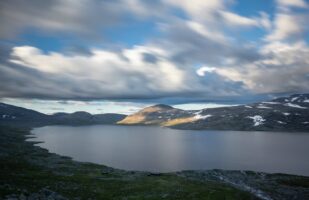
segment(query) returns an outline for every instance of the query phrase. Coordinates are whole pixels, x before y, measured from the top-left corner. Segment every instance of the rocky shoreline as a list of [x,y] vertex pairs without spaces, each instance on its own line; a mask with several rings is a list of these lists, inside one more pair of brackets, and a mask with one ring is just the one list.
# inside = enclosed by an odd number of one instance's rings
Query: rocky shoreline
[[271,174],[248,171],[232,171],[218,170],[196,171],[185,171],[174,173],[153,173],[147,172],[127,171],[115,169],[101,165],[73,161],[71,158],[50,153],[46,150],[36,146],[34,142],[25,141],[30,136],[30,128],[0,126],[0,162],[1,166],[0,179],[0,199],[238,199],[256,199],[273,200],[309,199],[309,177],[280,174]]

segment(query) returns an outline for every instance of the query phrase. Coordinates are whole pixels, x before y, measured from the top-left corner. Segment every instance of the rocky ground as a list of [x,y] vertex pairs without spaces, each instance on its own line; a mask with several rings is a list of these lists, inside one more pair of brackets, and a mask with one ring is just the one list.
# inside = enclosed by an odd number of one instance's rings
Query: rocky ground
[[69,158],[50,153],[46,150],[39,147],[35,146],[33,142],[26,142],[27,137],[31,137],[29,128],[16,128],[4,126],[0,126],[0,199],[106,199],[224,199],[234,200],[249,199],[276,199],[280,200],[305,199],[309,199],[309,178],[297,176],[278,174],[269,174],[244,171],[226,171],[220,170],[198,171],[187,171],[175,173],[168,173],[160,174],[145,172],[126,171],[110,168],[105,166],[88,163],[75,162]]

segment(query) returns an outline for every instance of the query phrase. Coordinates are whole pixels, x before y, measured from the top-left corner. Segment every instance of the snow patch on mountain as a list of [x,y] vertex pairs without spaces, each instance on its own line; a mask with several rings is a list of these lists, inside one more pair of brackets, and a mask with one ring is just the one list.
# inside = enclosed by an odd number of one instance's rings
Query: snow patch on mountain
[[261,116],[260,115],[256,115],[254,116],[250,116],[246,117],[249,118],[253,120],[254,124],[254,126],[258,126],[263,124],[266,120]]
[[278,104],[282,104],[279,102],[261,102],[265,104],[277,105]]
[[304,109],[308,109],[306,107],[298,106],[300,105],[289,103],[283,104],[286,106],[297,108]]
[[2,119],[15,119],[17,117],[13,116],[12,116],[4,114],[2,115]]
[[263,109],[271,109],[271,108],[266,106],[260,105],[256,108]]
[[295,97],[291,99],[291,102],[293,102],[297,100],[298,98],[299,97]]

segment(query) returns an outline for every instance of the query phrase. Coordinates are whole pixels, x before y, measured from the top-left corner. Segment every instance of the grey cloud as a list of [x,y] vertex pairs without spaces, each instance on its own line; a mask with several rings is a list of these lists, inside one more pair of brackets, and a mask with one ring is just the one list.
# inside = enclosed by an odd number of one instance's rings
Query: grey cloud
[[220,75],[216,73],[206,73],[206,75],[200,78],[200,80],[204,86],[208,86],[207,88],[209,95],[210,93],[211,95],[212,91],[216,91],[216,96],[236,96],[240,94],[242,95],[249,94],[245,84],[243,82],[239,81],[232,81],[227,79],[227,78]]
[[69,0],[42,1],[38,0],[22,1],[24,0],[3,0],[0,4],[0,23],[3,28],[0,33],[0,37],[5,38],[12,38],[21,31],[27,28],[34,28],[47,32],[45,33],[56,32],[65,32],[71,34],[89,35],[93,37],[98,37],[97,33],[103,28],[120,23],[122,16],[127,12],[127,9],[121,0],[106,1],[94,0],[85,1],[81,0],[77,0],[73,1]]
[[148,53],[144,53],[143,56],[143,60],[146,62],[156,64],[158,60],[156,56],[152,54]]
[[218,70],[220,74],[230,78],[235,81],[239,80],[244,82],[250,89],[256,93],[300,93],[309,91],[308,84],[309,86],[309,81],[306,76],[309,72],[309,49],[308,45],[302,42],[293,44],[289,43],[280,43],[271,44],[263,47],[263,57],[255,62],[241,66],[235,66],[231,69],[226,69]]
[[102,39],[102,33],[104,29],[124,24],[124,19],[129,16],[141,20],[151,17],[156,17],[163,18],[168,12],[168,10],[160,0],[133,0],[86,0],[55,0],[51,1],[31,0],[26,1],[22,0],[2,0],[0,3],[0,23],[3,28],[0,33],[0,38],[8,38],[13,39],[21,32],[30,28],[39,30],[46,34],[64,33],[69,36],[75,35],[90,39]]
[[230,41],[228,37],[224,38],[226,40],[220,40],[213,38],[206,37],[193,30],[184,23],[185,22],[181,20],[176,22],[172,25],[168,26],[165,31],[167,35],[167,38],[162,45],[162,48],[169,49],[170,51],[171,57],[173,60],[181,65],[185,63],[189,64],[193,64],[198,62],[210,65],[217,67],[224,64],[223,62],[228,59],[233,59],[235,63],[241,64],[253,62],[261,58],[262,55],[259,53],[257,48],[253,46],[246,46],[236,41]]
[[92,52],[87,48],[83,46],[79,45],[71,45],[67,47],[64,50],[64,52],[70,55],[79,55],[88,56],[92,55]]

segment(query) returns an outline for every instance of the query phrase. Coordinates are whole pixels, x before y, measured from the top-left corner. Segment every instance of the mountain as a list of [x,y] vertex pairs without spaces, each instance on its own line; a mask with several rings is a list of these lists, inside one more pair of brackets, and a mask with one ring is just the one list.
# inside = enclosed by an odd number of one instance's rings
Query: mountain
[[7,104],[0,103],[0,124],[13,125],[26,125],[34,126],[53,125],[57,124],[66,125],[76,125],[99,124],[114,124],[119,121],[123,119],[127,115],[117,114],[99,114],[93,115],[89,113],[80,111],[72,113],[56,113],[52,115],[48,115],[32,110]]
[[118,124],[137,125],[154,125],[167,126],[172,128],[183,129],[201,130],[205,129],[212,130],[241,130],[264,131],[309,131],[309,94],[296,94],[288,97],[283,97],[275,99],[271,101],[250,104],[246,105],[205,109],[197,111],[186,111],[178,109],[165,105],[161,107],[157,105],[146,108],[132,115],[127,116],[126,118],[118,122]]

